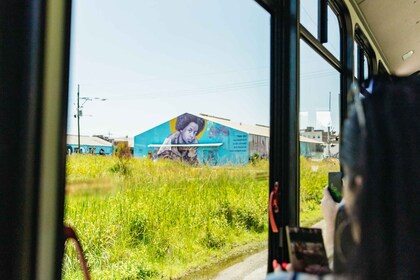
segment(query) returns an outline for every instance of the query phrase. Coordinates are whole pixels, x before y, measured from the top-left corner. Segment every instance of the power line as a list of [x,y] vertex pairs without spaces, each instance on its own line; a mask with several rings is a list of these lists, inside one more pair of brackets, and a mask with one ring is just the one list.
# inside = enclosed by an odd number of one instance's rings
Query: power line
[[230,91],[248,89],[260,87],[264,87],[269,85],[269,79],[265,79],[263,80],[259,80],[243,82],[224,84],[205,87],[188,89],[170,90],[166,90],[153,92],[149,92],[144,94],[134,93],[138,95],[124,98],[118,97],[118,99],[135,99],[146,98],[150,99],[161,98],[176,97],[194,95],[216,94]]
[[[101,83],[102,84],[106,83],[107,84],[123,84],[121,83],[128,84],[126,83],[134,84],[152,81],[159,81],[172,80],[175,78],[179,78],[203,76],[218,75],[226,74],[231,73],[248,72],[252,71],[257,70],[269,69],[269,66],[258,66],[260,67],[255,67],[242,69],[238,69],[223,71],[216,71],[200,73],[196,73],[192,74],[192,73],[176,75],[175,77],[167,78],[163,78],[159,77],[146,79],[136,80],[126,80],[122,82],[120,80],[116,81],[111,81],[107,79],[105,80],[96,80],[96,81]],[[91,83],[88,81],[86,81],[82,83],[86,85],[97,84],[95,83]]]

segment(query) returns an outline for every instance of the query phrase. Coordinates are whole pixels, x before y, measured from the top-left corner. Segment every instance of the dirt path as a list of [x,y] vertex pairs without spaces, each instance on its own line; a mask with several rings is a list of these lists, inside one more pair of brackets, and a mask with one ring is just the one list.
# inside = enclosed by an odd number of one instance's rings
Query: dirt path
[[267,261],[268,253],[266,249],[262,251],[253,255],[234,265],[222,271],[218,274],[216,276],[213,280],[254,280],[265,279],[266,275],[267,267]]

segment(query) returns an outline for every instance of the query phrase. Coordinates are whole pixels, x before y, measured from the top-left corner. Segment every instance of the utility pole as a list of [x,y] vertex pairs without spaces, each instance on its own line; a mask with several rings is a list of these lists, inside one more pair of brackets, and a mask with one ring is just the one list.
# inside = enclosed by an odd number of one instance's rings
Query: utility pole
[[80,98],[80,94],[79,89],[80,91],[80,85],[78,84],[77,101],[77,115],[78,131],[78,152],[80,155],[80,106],[79,102]]
[[331,154],[330,151],[330,135],[331,119],[331,92],[329,92],[329,117],[330,119],[328,124],[327,141],[327,154],[328,158],[329,158]]
[[[108,100],[106,98],[92,97],[84,97],[80,98],[80,86],[78,83],[77,100],[77,111],[76,115],[73,116],[76,118],[77,118],[78,132],[78,152],[80,155],[80,116],[82,116],[82,112],[81,108],[83,108],[83,105],[88,101],[98,100],[100,101],[104,101]],[[83,101],[83,102],[80,106],[80,99],[84,100]]]

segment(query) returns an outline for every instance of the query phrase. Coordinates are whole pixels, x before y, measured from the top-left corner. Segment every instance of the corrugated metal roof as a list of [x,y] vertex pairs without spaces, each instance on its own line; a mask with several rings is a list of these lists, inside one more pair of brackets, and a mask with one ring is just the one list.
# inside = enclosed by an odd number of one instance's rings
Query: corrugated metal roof
[[321,141],[320,141],[306,137],[302,136],[300,136],[300,140],[301,142],[312,143],[321,144],[325,144]]
[[[249,134],[268,137],[270,136],[270,129],[268,126],[260,125],[251,125],[242,123],[234,122],[228,119],[212,116],[205,114],[200,114],[200,117],[204,118],[204,119],[212,121],[244,132]],[[324,144],[322,143],[324,142],[302,136],[300,136],[300,141],[302,142],[311,143]]]
[[[109,142],[98,137],[90,136],[82,136],[81,134],[80,139],[80,145],[97,146],[112,146],[112,143]],[[67,135],[67,144],[77,145],[78,143],[78,136],[76,135]]]
[[[212,121],[231,128],[250,134],[259,136],[270,137],[270,129],[268,126],[255,124],[256,125],[244,124],[245,123],[231,121],[230,119],[219,117],[209,115],[200,113],[198,116],[206,120]],[[300,136],[299,141],[308,143],[325,144],[321,141],[320,141],[302,136]],[[194,113],[190,115],[195,115]],[[123,138],[122,140],[127,138]]]
[[205,114],[200,114],[200,117],[207,120],[215,122],[234,129],[250,134],[255,135],[269,137],[270,135],[270,131],[268,126],[258,125],[254,125],[246,124],[238,122],[234,122],[228,119],[212,116]]

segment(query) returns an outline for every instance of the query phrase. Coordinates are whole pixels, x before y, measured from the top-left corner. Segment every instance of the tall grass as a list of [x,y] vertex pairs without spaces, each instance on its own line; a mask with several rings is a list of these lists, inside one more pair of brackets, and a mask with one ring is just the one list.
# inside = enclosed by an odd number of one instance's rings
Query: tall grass
[[314,161],[301,157],[300,160],[300,222],[302,226],[309,226],[317,222],[322,219],[320,207],[320,202],[323,196],[323,189],[328,185],[328,172],[335,171],[339,171],[340,168],[338,159],[331,158],[320,161]]
[[[69,192],[66,199],[65,222],[75,227],[80,236],[92,274],[95,279],[119,279],[174,278],[182,275],[187,271],[222,256],[234,247],[245,244],[260,242],[266,239],[267,223],[266,213],[267,203],[267,180],[255,180],[256,171],[269,169],[266,162],[249,167],[192,167],[178,162],[168,161],[153,162],[148,160],[133,159],[125,163],[129,171],[124,176],[114,167],[121,163],[114,157],[82,156],[70,156],[67,163]],[[64,260],[63,279],[77,279],[81,277],[75,253],[69,245]],[[88,183],[92,178],[102,183],[105,178],[112,181],[112,188],[107,187],[101,192],[90,190],[102,188]]]
[[[65,208],[65,223],[74,226],[81,240],[90,268],[93,279],[172,279],[177,278],[197,268],[221,259],[234,249],[251,244],[265,244],[267,237],[267,228],[268,176],[268,161],[258,161],[249,166],[225,167],[189,166],[179,162],[162,160],[155,162],[145,159],[133,159],[122,161],[116,157],[81,155],[68,156],[67,167],[67,192]],[[334,164],[320,162],[319,171],[314,172],[309,161],[302,160],[301,178],[302,215],[308,214],[309,219],[320,215],[319,210],[311,206],[319,202],[327,175],[324,171],[334,167]],[[63,279],[82,279],[75,251],[69,243],[66,250],[63,263]]]

